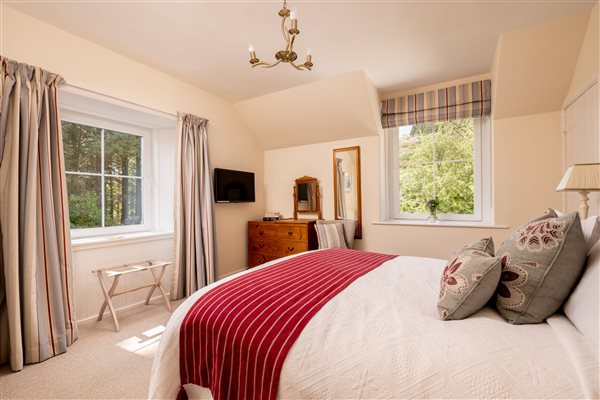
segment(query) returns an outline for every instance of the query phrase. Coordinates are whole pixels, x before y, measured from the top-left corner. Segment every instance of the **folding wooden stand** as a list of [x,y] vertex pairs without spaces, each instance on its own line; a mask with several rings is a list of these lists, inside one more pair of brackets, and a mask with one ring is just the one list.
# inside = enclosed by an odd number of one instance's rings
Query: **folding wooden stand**
[[[144,304],[148,305],[154,291],[158,288],[161,293],[168,311],[171,311],[171,305],[161,283],[161,279],[171,262],[152,261],[148,260],[135,263],[112,267],[102,268],[92,271],[97,274],[99,281],[105,300],[100,309],[97,320],[101,321],[107,305],[111,313],[115,326],[115,330],[119,332],[119,325],[114,307],[111,300],[115,296],[146,288],[150,288]],[[118,292],[116,290],[120,277],[127,274],[138,272],[147,270],[150,271],[154,279],[152,283],[129,289]],[[112,285],[107,290],[107,283],[104,277],[113,277]]]

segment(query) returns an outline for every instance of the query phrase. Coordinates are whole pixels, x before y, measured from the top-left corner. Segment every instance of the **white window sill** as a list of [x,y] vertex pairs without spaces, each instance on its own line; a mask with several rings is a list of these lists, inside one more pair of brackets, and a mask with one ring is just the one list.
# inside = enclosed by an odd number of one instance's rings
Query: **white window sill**
[[370,224],[377,225],[394,225],[415,226],[438,227],[451,227],[474,228],[508,229],[510,227],[506,225],[499,225],[487,223],[476,221],[440,221],[437,223],[432,223],[426,220],[392,220],[388,221],[374,221]]
[[152,231],[150,232],[143,232],[120,234],[106,236],[102,236],[79,238],[72,238],[71,243],[74,251],[78,251],[97,248],[108,247],[161,240],[172,239],[173,237],[173,232],[160,232]]

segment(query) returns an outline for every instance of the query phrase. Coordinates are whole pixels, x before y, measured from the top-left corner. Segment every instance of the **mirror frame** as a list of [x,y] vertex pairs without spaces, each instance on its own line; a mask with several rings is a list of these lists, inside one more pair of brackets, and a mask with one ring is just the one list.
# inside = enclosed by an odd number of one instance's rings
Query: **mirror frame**
[[334,186],[333,184],[334,197],[334,219],[338,220],[338,206],[337,191],[336,189],[338,184],[337,179],[337,154],[339,153],[351,151],[356,151],[356,172],[356,182],[357,188],[356,192],[357,196],[357,226],[355,234],[355,239],[362,239],[362,216],[361,183],[360,147],[361,146],[353,146],[349,147],[333,149],[333,178]]
[[[320,198],[318,178],[307,176],[303,176],[303,177],[296,179],[294,185],[293,198],[294,196],[294,219],[298,219],[298,214],[317,214],[318,219],[322,219],[322,215],[320,205]],[[312,210],[298,210],[298,184],[309,184],[314,182],[315,186],[315,194],[314,192],[315,208]]]

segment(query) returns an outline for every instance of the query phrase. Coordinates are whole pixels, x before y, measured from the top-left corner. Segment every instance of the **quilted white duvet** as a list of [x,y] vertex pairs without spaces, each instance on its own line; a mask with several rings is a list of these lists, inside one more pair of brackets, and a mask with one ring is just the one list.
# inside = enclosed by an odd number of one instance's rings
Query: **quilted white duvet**
[[[467,319],[459,321],[439,321],[436,307],[439,283],[444,260],[410,257],[397,257],[359,279],[324,306],[305,328],[290,351],[283,366],[278,391],[278,398],[309,399],[337,398],[342,399],[462,398],[599,398],[598,379],[598,350],[593,348],[564,316],[556,315],[541,324],[516,326],[508,324],[491,308],[485,308]],[[149,395],[150,399],[175,399],[179,386],[179,326],[189,307],[211,287],[200,290],[188,299],[175,311],[164,333],[154,362]],[[209,390],[193,385],[185,385],[190,398],[210,398]],[[218,285],[240,274],[213,284]]]

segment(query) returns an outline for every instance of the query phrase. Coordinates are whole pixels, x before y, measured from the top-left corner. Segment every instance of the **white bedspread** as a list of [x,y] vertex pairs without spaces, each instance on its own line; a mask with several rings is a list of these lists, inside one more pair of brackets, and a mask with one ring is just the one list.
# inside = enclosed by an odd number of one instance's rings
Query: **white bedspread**
[[[508,324],[491,308],[486,308],[463,321],[439,321],[436,308],[439,280],[444,261],[424,258],[398,257],[360,278],[326,305],[307,325],[288,354],[282,370],[278,398],[311,399],[338,398],[350,399],[363,398],[599,398],[598,379],[598,353],[564,316],[554,315],[546,323],[516,326]],[[188,309],[208,288],[204,288],[189,298],[175,311],[162,337],[152,374],[149,397],[153,399],[174,399],[179,388],[179,326]],[[194,385],[185,385],[190,398],[210,397],[210,391]],[[234,276],[214,284],[221,284]]]

